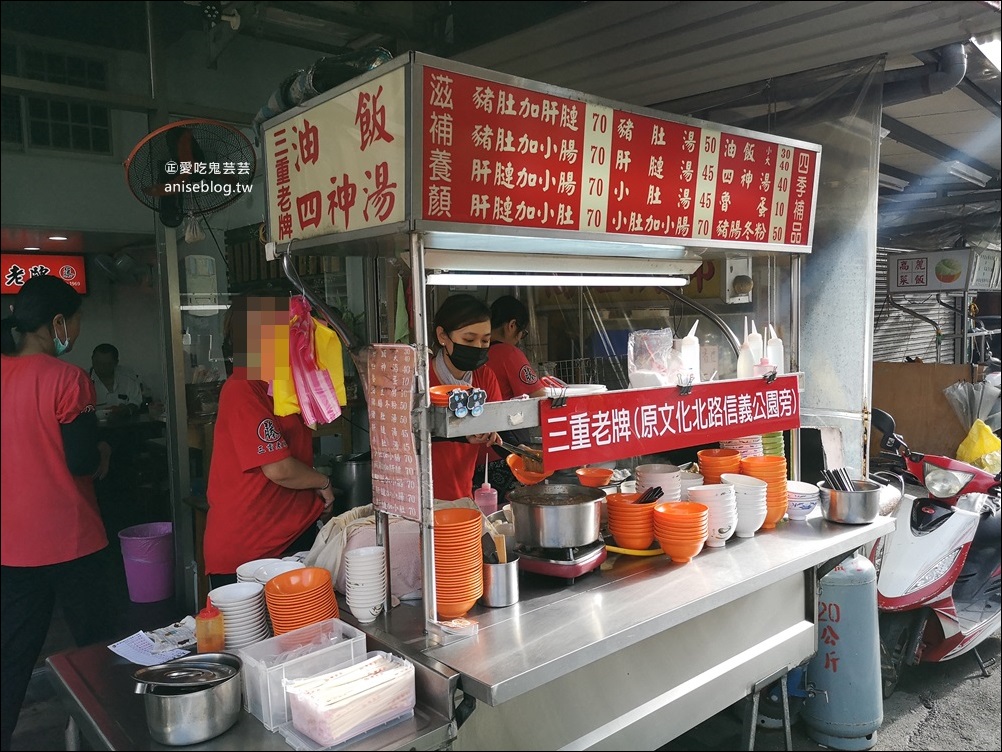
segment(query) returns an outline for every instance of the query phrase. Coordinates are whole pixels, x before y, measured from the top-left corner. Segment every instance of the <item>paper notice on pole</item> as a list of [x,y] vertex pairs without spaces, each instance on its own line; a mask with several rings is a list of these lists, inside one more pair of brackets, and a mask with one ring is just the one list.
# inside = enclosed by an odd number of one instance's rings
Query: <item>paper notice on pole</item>
[[156,653],[157,645],[143,630],[132,635],[108,646],[111,651],[138,665],[147,666],[157,665],[189,654],[189,651],[177,649]]

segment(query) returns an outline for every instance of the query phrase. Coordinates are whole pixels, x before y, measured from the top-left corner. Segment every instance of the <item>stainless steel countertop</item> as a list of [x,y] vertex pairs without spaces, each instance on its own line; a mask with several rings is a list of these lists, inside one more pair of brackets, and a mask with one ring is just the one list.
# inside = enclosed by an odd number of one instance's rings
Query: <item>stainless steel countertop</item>
[[731,538],[723,548],[706,548],[687,564],[674,564],[666,556],[638,557],[612,553],[601,569],[583,575],[569,586],[565,580],[524,572],[520,573],[520,602],[510,607],[494,609],[478,605],[465,616],[479,624],[478,635],[442,645],[433,644],[424,633],[423,608],[404,603],[373,623],[361,627],[410,657],[430,665],[441,664],[461,674],[464,691],[491,705],[497,705],[681,623],[800,572],[836,563],[854,550],[893,530],[893,519],[883,516],[864,526],[826,522],[817,511],[808,521],[784,521],[747,539]]

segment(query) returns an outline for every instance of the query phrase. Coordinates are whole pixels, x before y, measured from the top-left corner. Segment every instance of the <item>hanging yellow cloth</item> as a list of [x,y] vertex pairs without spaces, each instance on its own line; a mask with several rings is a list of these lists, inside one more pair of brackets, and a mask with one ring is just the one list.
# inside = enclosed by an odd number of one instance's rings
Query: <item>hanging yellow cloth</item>
[[[344,406],[347,402],[344,380],[344,369],[342,344],[336,333],[324,324],[314,319],[314,349],[317,365],[328,372],[340,405]],[[272,391],[274,403],[274,411],[277,416],[284,416],[301,413],[294,382],[290,373],[287,379],[275,379],[272,383]]]

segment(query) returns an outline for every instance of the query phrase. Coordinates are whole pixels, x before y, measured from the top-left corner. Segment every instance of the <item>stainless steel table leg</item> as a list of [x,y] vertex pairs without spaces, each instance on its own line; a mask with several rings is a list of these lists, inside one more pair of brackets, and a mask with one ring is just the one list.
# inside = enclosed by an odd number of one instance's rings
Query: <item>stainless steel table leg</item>
[[755,690],[746,701],[743,723],[741,748],[752,752],[755,748],[755,741],[758,722],[759,691]]
[[72,715],[68,718],[64,733],[64,739],[65,749],[71,752],[78,752],[81,748],[81,736],[79,728]]
[[781,685],[783,708],[783,722],[785,734],[786,748],[787,752],[793,752],[792,738],[791,719],[790,715],[788,689],[788,674],[784,674],[781,678]]

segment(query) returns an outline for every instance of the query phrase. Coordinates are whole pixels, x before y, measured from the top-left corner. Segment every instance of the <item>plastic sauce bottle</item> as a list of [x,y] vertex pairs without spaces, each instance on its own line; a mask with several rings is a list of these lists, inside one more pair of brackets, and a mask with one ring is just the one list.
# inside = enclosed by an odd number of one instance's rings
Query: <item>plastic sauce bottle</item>
[[695,334],[698,323],[696,319],[690,331],[680,342],[679,353],[685,370],[693,375],[693,383],[700,383],[700,358],[699,341]]
[[485,516],[489,515],[497,511],[498,507],[498,500],[497,491],[489,485],[488,476],[488,463],[485,463],[485,470],[484,481],[481,487],[475,490],[474,495],[474,500]]
[[785,353],[783,341],[777,335],[773,326],[769,324],[770,337],[767,343],[767,358],[770,364],[776,367],[777,374],[781,374],[785,373]]
[[746,339],[739,348],[737,361],[736,378],[753,378],[755,362],[753,359],[750,347]]
[[758,364],[765,354],[762,334],[757,331],[754,320],[751,321],[751,333],[746,335],[746,339],[750,348],[753,361],[753,364]]
[[212,604],[208,597],[206,607],[199,612],[196,617],[196,627],[197,653],[219,652],[224,650],[225,644],[224,618],[222,612]]

